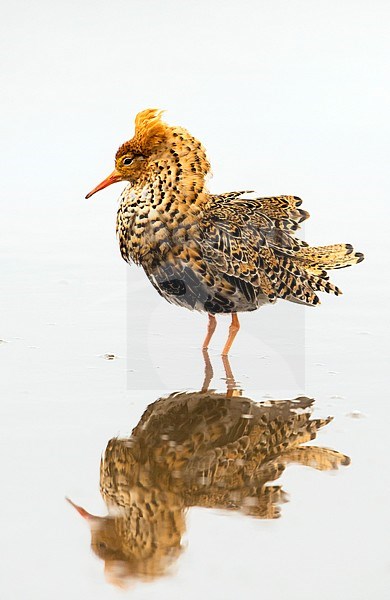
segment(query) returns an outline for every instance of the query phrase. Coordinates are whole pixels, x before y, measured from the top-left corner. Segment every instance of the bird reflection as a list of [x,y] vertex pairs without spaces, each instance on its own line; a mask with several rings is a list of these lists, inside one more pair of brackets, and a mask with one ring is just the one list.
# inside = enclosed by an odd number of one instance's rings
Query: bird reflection
[[109,511],[106,517],[95,516],[68,500],[90,525],[92,550],[104,560],[107,579],[118,585],[124,585],[132,578],[149,579],[164,575],[182,552],[186,510],[190,507],[203,507],[241,512],[252,517],[274,520],[280,516],[280,504],[287,499],[281,485],[274,485],[289,463],[296,463],[320,470],[331,470],[350,463],[348,456],[327,448],[302,445],[316,438],[317,431],[333,419],[311,419],[312,399],[301,397],[291,400],[268,401],[257,403],[243,396],[235,384],[228,360],[224,361],[228,392],[222,393],[207,390],[213,374],[211,364],[205,353],[205,379],[201,392],[176,392],[149,405],[129,438],[114,438],[109,441],[100,465],[100,491]]

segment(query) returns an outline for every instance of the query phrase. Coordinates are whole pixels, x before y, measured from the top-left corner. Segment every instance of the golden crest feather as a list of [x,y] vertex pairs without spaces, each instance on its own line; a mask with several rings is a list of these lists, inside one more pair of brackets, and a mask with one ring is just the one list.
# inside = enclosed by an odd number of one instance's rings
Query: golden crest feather
[[129,152],[139,153],[145,156],[150,155],[153,151],[161,142],[165,140],[168,126],[160,119],[164,111],[157,109],[145,109],[137,114],[135,121],[135,132],[133,138],[129,141],[125,142],[118,150],[116,154],[116,159]]
[[135,121],[135,130],[134,141],[139,144],[140,149],[143,154],[147,155],[160,143],[165,139],[167,127],[167,125],[160,119],[164,111],[157,109],[147,109],[137,114]]

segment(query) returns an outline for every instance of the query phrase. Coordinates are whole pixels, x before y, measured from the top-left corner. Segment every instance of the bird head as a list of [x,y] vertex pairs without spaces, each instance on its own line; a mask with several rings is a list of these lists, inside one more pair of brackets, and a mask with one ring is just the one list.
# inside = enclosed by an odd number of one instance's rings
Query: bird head
[[157,155],[166,138],[169,128],[161,119],[162,111],[155,109],[147,109],[137,114],[135,121],[135,132],[133,138],[121,145],[116,154],[115,159],[115,168],[113,172],[90,192],[86,195],[87,199],[97,192],[116,182],[123,181],[127,181],[133,184],[140,180],[147,171],[148,163],[150,159],[153,155]]
[[[148,580],[164,575],[180,554],[182,550],[181,539],[184,529],[184,512],[179,508],[175,513],[177,519],[171,519],[172,512],[170,512],[167,520],[157,520],[153,526],[149,526],[146,510],[145,515],[146,527],[141,527],[140,532],[134,525],[134,520],[124,511],[118,510],[115,514],[102,517],[96,516],[91,514],[68,498],[66,498],[69,503],[85,520],[90,528],[91,536],[91,548],[95,554],[104,561],[106,579],[111,583],[120,587],[126,587],[137,579]],[[182,526],[176,531],[177,522]]]
[[115,519],[108,515],[104,517],[99,517],[88,512],[82,507],[76,504],[68,498],[65,498],[69,503],[86,521],[91,531],[91,547],[95,554],[104,560],[125,560],[125,556],[122,549],[122,542],[115,527]]

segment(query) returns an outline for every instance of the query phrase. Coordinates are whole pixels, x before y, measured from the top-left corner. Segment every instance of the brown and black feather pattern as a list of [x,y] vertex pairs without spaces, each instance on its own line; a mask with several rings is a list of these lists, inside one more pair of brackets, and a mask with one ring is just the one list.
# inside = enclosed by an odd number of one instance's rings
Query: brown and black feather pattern
[[212,313],[249,311],[280,298],[309,305],[319,304],[318,292],[341,294],[339,288],[329,282],[327,270],[349,266],[363,260],[363,254],[353,252],[352,245],[342,244],[320,247],[311,247],[294,235],[300,225],[309,215],[301,206],[301,200],[294,196],[278,196],[253,199],[245,196],[246,192],[232,192],[219,195],[211,195],[206,188],[206,177],[210,169],[203,145],[182,127],[171,127],[162,121],[160,111],[147,110],[137,115],[135,136],[118,150],[116,161],[117,172],[124,168],[120,161],[133,159],[135,172],[125,175],[132,182],[123,192],[117,220],[117,228],[122,256],[127,261],[141,265],[154,286],[165,299],[180,306]]
[[109,441],[101,462],[100,477],[101,493],[110,513],[105,517],[96,517],[92,529],[92,547],[97,554],[106,561],[106,572],[111,568],[124,576],[155,577],[162,574],[182,551],[181,539],[185,531],[185,514],[189,507],[202,507],[241,511],[255,518],[274,519],[280,517],[280,505],[286,498],[280,483],[275,483],[289,463],[297,463],[321,470],[331,470],[350,463],[348,456],[327,448],[302,445],[316,438],[318,430],[330,422],[331,418],[311,419],[312,399],[303,397],[292,400],[257,403],[245,397],[230,397],[207,390],[208,392],[174,393],[151,404],[144,413],[129,438],[114,438]]
[[202,227],[204,256],[224,274],[227,280],[244,292],[248,300],[262,301],[264,296],[271,302],[281,298],[313,305],[318,303],[317,291],[339,294],[340,290],[328,281],[327,269],[348,266],[363,259],[362,254],[354,253],[351,246],[342,244],[320,248],[310,248],[307,243],[291,235],[310,214],[299,208],[301,199],[291,196],[284,196],[253,199],[242,198],[239,193],[221,195],[212,196],[203,216]]

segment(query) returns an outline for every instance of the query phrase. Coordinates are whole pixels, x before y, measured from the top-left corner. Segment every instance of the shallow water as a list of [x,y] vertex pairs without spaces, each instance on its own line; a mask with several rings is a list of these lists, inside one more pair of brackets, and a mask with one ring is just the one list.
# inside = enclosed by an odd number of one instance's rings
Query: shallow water
[[[305,369],[290,362],[287,349],[297,343],[297,355],[302,355],[300,344],[284,324],[288,322],[289,310],[277,320],[278,306],[242,318],[242,328],[229,361],[235,381],[226,381],[225,367],[218,353],[226,334],[227,320],[222,318],[209,354],[214,376],[209,388],[234,395],[230,402],[241,402],[237,392],[269,411],[270,400],[291,399],[303,395],[314,399],[311,419],[334,417],[307,445],[329,449],[351,458],[331,461],[319,468],[314,455],[306,464],[271,449],[259,459],[258,490],[280,485],[286,497],[269,500],[255,517],[248,515],[262,496],[223,474],[216,484],[213,469],[200,477],[200,468],[167,467],[155,477],[153,464],[142,465],[149,474],[148,485],[164,495],[168,505],[179,506],[180,524],[173,550],[166,546],[158,530],[154,544],[164,559],[145,573],[145,563],[125,567],[114,552],[104,573],[104,561],[91,552],[88,519],[82,519],[65,500],[65,495],[94,515],[105,516],[107,509],[99,494],[99,462],[110,438],[128,439],[148,406],[174,392],[201,391],[206,363],[199,349],[205,318],[173,308],[161,301],[137,269],[126,269],[115,255],[92,273],[89,264],[55,264],[49,259],[21,261],[16,250],[6,258],[2,292],[9,311],[1,345],[3,425],[3,480],[5,484],[2,533],[10,598],[118,597],[118,589],[130,585],[132,598],[199,597],[232,598],[266,591],[269,598],[327,598],[335,594],[350,598],[385,597],[390,577],[390,563],[387,546],[389,520],[387,508],[389,485],[387,425],[389,419],[384,318],[379,305],[375,313],[368,312],[357,286],[368,279],[365,263],[338,276],[349,293],[340,299],[326,298],[319,309],[304,311]],[[147,433],[164,458],[172,441],[179,461],[183,444],[200,432],[209,437],[212,451],[224,443],[213,441],[206,413],[201,428],[197,422],[183,430],[181,425],[166,432],[161,421]],[[267,316],[281,345],[262,342],[261,327]],[[172,481],[198,487],[195,495],[172,487]],[[244,453],[238,460],[242,470],[249,457]],[[270,426],[262,425],[269,442]],[[161,413],[170,414],[163,399]],[[225,499],[216,501],[216,489]],[[140,304],[144,313],[140,322]]]

